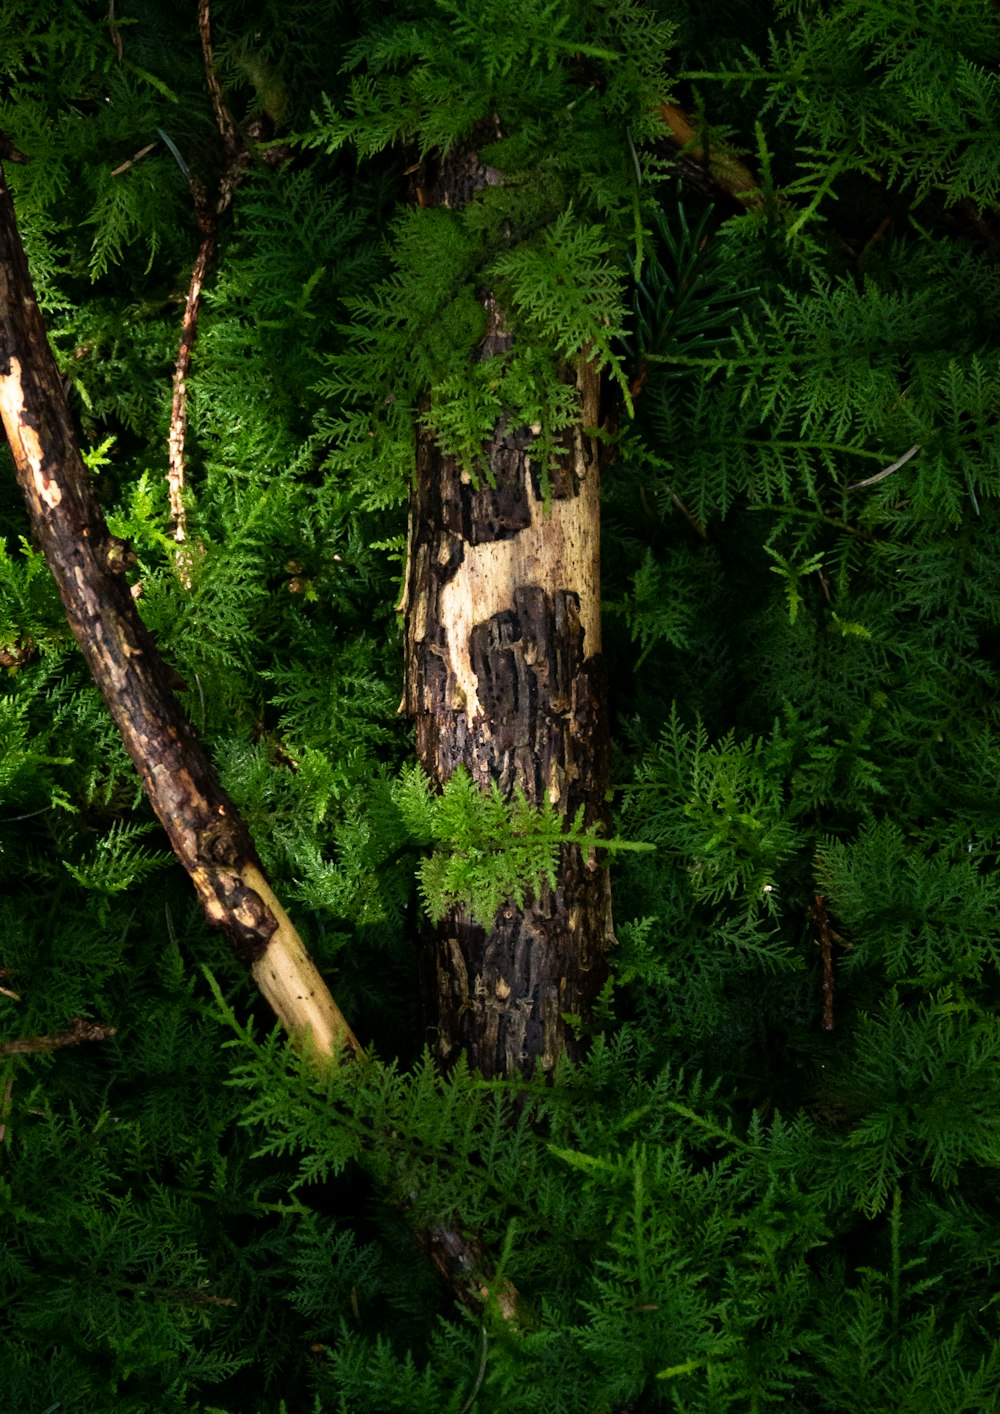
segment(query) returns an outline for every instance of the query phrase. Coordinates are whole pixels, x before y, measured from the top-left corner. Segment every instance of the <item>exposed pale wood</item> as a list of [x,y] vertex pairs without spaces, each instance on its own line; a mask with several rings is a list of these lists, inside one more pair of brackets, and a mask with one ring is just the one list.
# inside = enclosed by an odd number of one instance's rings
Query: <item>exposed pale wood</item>
[[[518,789],[535,805],[547,800],[571,817],[581,805],[591,831],[607,823],[608,727],[600,632],[599,464],[596,444],[585,432],[598,424],[598,378],[594,365],[583,360],[565,375],[576,380],[580,407],[579,423],[545,479],[532,463],[533,430],[502,418],[485,447],[478,485],[425,435],[420,441],[411,503],[405,592],[406,680],[402,709],[415,720],[418,756],[431,778],[442,783],[462,764],[483,788],[495,781],[509,797]],[[425,984],[432,1046],[445,1064],[462,1052],[487,1076],[549,1071],[577,1046],[567,1016],[587,1015],[607,976],[607,952],[613,941],[608,875],[603,862],[573,846],[562,848],[556,889],[545,888],[522,909],[508,902],[487,930],[456,909],[431,930],[426,949]],[[456,209],[500,177],[468,151],[451,153],[437,171],[419,173],[425,201]],[[487,329],[477,356],[486,360],[511,348],[512,340],[493,296],[482,293]]]

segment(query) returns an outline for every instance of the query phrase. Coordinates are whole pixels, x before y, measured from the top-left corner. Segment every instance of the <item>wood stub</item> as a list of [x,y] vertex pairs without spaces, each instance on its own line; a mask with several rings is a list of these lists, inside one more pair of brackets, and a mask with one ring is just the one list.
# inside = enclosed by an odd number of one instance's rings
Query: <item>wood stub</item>
[[[484,478],[477,485],[427,438],[420,444],[411,510],[406,594],[406,683],[403,708],[415,719],[418,757],[432,779],[444,782],[461,763],[483,788],[495,781],[509,798],[518,788],[536,806],[546,799],[570,818],[582,804],[589,829],[605,825],[608,764],[606,689],[600,647],[599,472],[596,448],[582,430],[597,423],[597,378],[592,365],[583,362],[577,375],[581,421],[558,465],[550,469],[551,495],[547,506],[537,468],[531,466],[531,430],[498,424],[488,451],[491,484]],[[561,1055],[576,1049],[567,1016],[586,1015],[604,982],[612,932],[608,876],[602,860],[565,846],[554,891],[547,887],[521,910],[510,901],[486,930],[456,910],[433,927],[426,972],[432,1043],[445,1064],[461,1052],[488,1077],[551,1070]]]
[[[267,994],[283,1023],[298,1034],[308,1031],[311,1043],[320,1054],[358,1045],[266,881],[246,826],[221,786],[172,692],[172,675],[138,613],[125,576],[133,558],[127,546],[110,533],[92,491],[77,443],[58,369],[49,348],[5,181],[0,171],[0,412],[36,537],[58,587],[68,621],[178,859],[192,879],[208,919],[224,933],[238,958],[256,971],[264,958],[279,957],[272,970],[283,980]],[[321,987],[326,996],[321,1005],[315,1000]]]

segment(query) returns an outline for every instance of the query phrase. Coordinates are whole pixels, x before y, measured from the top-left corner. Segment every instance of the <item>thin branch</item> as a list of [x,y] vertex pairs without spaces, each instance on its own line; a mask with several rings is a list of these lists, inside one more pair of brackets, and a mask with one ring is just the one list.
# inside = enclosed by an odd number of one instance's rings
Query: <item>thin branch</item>
[[211,97],[217,125],[230,161],[242,151],[242,145],[235,125],[223,98],[216,69],[211,32],[210,0],[198,0],[198,22],[206,80]]
[[[210,0],[199,0],[198,17],[205,76],[225,154],[225,161],[214,203],[210,202],[202,184],[195,176],[189,178],[202,240],[189,282],[179,348],[172,381],[172,403],[168,443],[168,487],[173,539],[182,547],[188,538],[184,496],[186,480],[184,456],[187,426],[187,382],[197,330],[204,279],[217,249],[219,219],[226,210],[245,175],[250,157],[224,101],[216,70],[211,34]],[[190,557],[186,551],[179,558],[179,574],[184,587],[190,587]]]
[[123,1282],[118,1284],[116,1289],[180,1304],[207,1305],[229,1307],[237,1307],[237,1301],[232,1298],[218,1296],[209,1291],[186,1288],[164,1287],[139,1282]]
[[823,994],[822,1029],[828,1032],[834,1031],[834,994],[835,988],[832,952],[832,933],[824,896],[818,893],[814,896],[813,909],[813,918],[819,935],[816,941],[821,950],[823,974],[822,990]]
[[79,1017],[72,1017],[69,1022],[67,1030],[59,1033],[22,1038],[0,1044],[0,1057],[46,1053],[85,1042],[105,1040],[116,1033],[116,1028],[110,1025],[89,1021]]
[[736,155],[721,147],[706,152],[699,138],[698,131],[682,108],[675,104],[664,103],[659,106],[660,114],[675,145],[685,157],[706,168],[716,185],[744,207],[760,206],[762,199],[762,192],[756,179],[747,167]]
[[885,468],[871,477],[850,485],[849,490],[863,489],[879,483],[899,469],[914,457],[921,449],[921,444],[913,444],[902,456]]
[[109,30],[119,65],[123,60],[123,45],[120,28],[115,15],[115,0],[109,0],[108,9],[108,22]]
[[121,175],[132,167],[156,148],[157,144],[154,142],[146,145],[135,153],[133,157],[122,163],[112,171],[110,175],[114,177]]
[[6,183],[0,170],[0,411],[34,532],[59,589],[67,619],[177,857],[189,875],[209,921],[223,932],[237,957],[250,968],[257,983],[287,1029],[320,1057],[361,1049],[264,874],[246,825],[220,784],[173,693],[171,673],[139,615],[125,576],[135,555],[109,531],[84,468],[60,376],[47,340]]
[[[168,490],[173,539],[182,547],[188,538],[184,495],[186,478],[184,453],[187,427],[187,382],[196,335],[202,288],[206,272],[215,252],[216,235],[214,225],[203,237],[191,276],[187,294],[179,348],[172,381],[172,404],[168,438]],[[186,551],[179,558],[179,574],[186,589],[191,586],[189,556]]]
[[11,1102],[14,1079],[13,1074],[9,1074],[0,1106],[0,1143],[9,1143],[8,1132],[8,1121],[12,1107]]

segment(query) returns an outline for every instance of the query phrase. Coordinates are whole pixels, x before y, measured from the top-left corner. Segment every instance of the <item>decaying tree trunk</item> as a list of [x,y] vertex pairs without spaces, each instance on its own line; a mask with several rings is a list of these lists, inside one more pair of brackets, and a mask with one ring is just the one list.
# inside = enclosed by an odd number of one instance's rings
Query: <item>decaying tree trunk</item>
[[[406,679],[403,709],[415,719],[418,757],[432,779],[442,783],[462,764],[481,786],[496,781],[508,797],[518,786],[533,805],[546,798],[571,817],[582,804],[588,829],[605,823],[608,782],[608,723],[600,638],[599,469],[596,443],[584,433],[598,423],[598,376],[593,365],[583,361],[575,373],[581,417],[558,467],[549,469],[550,503],[545,506],[540,476],[530,459],[531,429],[500,420],[483,455],[488,471],[478,486],[426,436],[420,441],[411,506],[405,595]],[[575,1044],[566,1016],[586,1015],[606,979],[606,954],[613,940],[607,869],[595,853],[565,846],[555,890],[547,887],[522,910],[508,902],[487,931],[457,909],[432,928],[426,972],[431,1041],[444,1064],[461,1052],[488,1077],[550,1070]],[[429,202],[457,208],[498,175],[466,151],[449,157],[424,193]],[[484,294],[489,326],[478,355],[487,359],[511,346],[500,309]]]
[[244,823],[218,781],[174,695],[171,675],[136,609],[124,574],[132,559],[127,546],[110,533],[93,493],[80,455],[59,374],[46,337],[4,176],[0,169],[0,412],[35,534],[57,584],[71,628],[177,856],[191,878],[208,920],[222,931],[287,1029],[322,1055],[360,1047],[266,879]]

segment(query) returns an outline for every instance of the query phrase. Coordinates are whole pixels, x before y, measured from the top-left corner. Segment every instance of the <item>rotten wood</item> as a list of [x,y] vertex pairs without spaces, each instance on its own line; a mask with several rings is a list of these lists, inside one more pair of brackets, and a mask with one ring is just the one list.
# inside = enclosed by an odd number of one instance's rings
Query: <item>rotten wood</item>
[[178,859],[189,874],[209,922],[221,930],[291,1035],[323,1057],[360,1047],[265,876],[245,824],[221,786],[172,690],[174,679],[138,613],[125,575],[134,557],[126,545],[110,533],[90,485],[77,444],[62,383],[46,337],[6,182],[0,169],[0,411],[35,535],[58,586],[68,621]]
[[[583,360],[574,372],[581,415],[558,464],[549,470],[548,499],[532,457],[532,430],[502,417],[483,451],[484,468],[477,484],[425,434],[419,442],[411,500],[405,593],[406,679],[402,709],[415,720],[418,758],[432,779],[443,783],[462,764],[483,788],[496,781],[508,798],[518,789],[536,806],[546,799],[569,817],[582,805],[591,832],[606,825],[609,737],[600,632],[599,469],[596,443],[583,430],[598,425],[598,377],[593,365]],[[508,902],[487,930],[456,909],[431,929],[425,966],[431,1044],[445,1065],[462,1053],[487,1077],[551,1071],[563,1054],[577,1051],[569,1017],[587,1016],[607,976],[607,952],[613,941],[608,873],[595,851],[563,847],[555,890],[547,886],[522,909]],[[467,150],[453,153],[418,184],[427,204],[458,208],[500,176]],[[492,295],[482,294],[488,327],[477,357],[489,359],[512,345]]]

